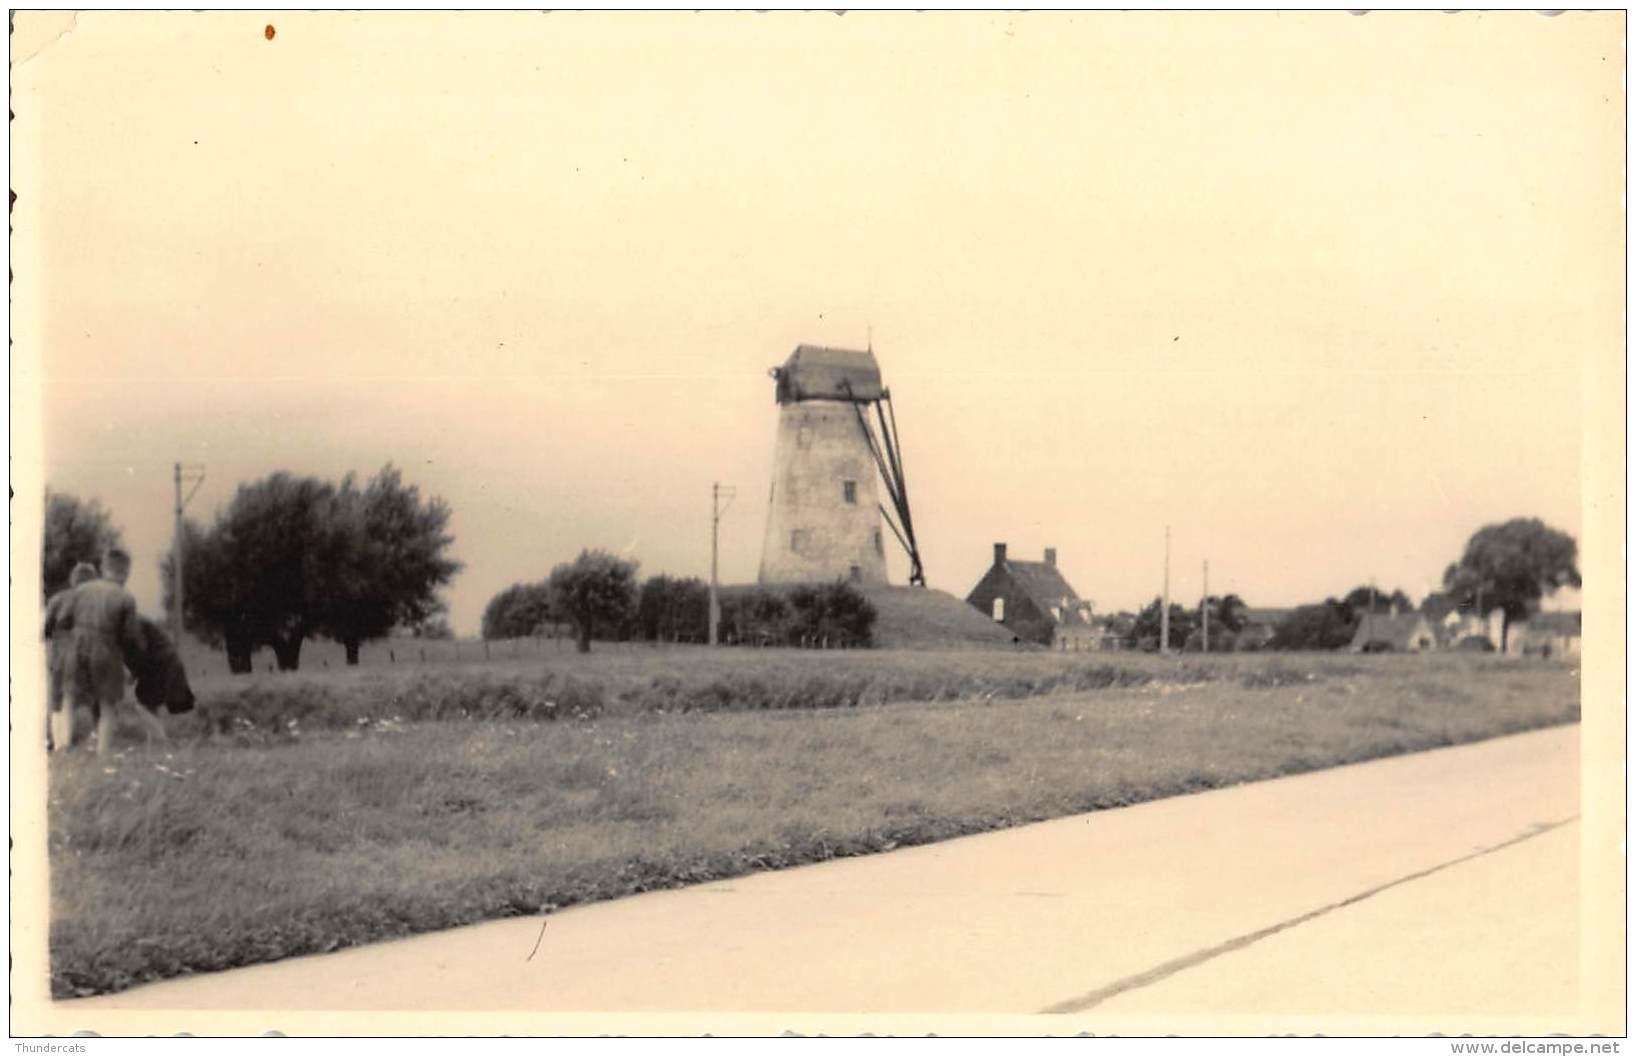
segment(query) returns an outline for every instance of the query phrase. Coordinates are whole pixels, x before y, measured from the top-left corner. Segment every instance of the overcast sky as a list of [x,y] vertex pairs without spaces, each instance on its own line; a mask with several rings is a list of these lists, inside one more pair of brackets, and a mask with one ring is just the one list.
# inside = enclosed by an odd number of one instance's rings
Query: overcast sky
[[801,342],[874,347],[896,402],[914,514],[931,585],[964,596],[1003,539],[1020,558],[1054,545],[1071,584],[1104,611],[1137,606],[1160,590],[1165,524],[1173,526],[1172,594],[1196,598],[1206,557],[1213,586],[1268,607],[1317,600],[1369,580],[1421,596],[1479,526],[1534,515],[1580,538],[1584,366],[1623,341],[1623,14],[792,15],[322,14],[255,14],[81,14],[69,32],[20,16],[13,75],[14,293],[14,480],[28,481],[27,429],[42,438],[45,482],[110,507],[137,559],[132,585],[144,610],[159,611],[158,556],[170,541],[173,461],[207,467],[189,512],[208,520],[240,484],[279,469],[333,478],[395,462],[422,490],[448,499],[462,572],[447,593],[455,628],[473,634],[488,597],[594,545],[632,554],[646,573],[708,574],[711,482],[739,488],[722,526],[723,580],[753,580],[759,560],[776,417],[769,369]]

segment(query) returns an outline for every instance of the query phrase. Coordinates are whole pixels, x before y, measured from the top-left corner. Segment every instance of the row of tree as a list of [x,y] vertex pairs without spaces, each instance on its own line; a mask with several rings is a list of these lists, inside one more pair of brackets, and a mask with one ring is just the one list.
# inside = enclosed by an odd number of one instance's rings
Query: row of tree
[[[636,585],[636,563],[595,550],[583,552],[574,562],[558,565],[544,581],[513,584],[491,598],[482,617],[482,635],[489,640],[539,635],[546,627],[572,626],[581,651],[589,650],[593,636],[625,640],[702,643],[708,641],[709,589],[701,580],[658,575]],[[872,642],[875,609],[862,594],[844,583],[794,587],[785,591],[733,588],[720,595],[719,640],[728,644],[866,646]]]
[[[318,635],[343,643],[348,664],[357,664],[360,644],[401,628],[442,635],[444,606],[437,594],[462,566],[448,555],[450,508],[440,497],[425,498],[390,464],[362,485],[349,473],[338,485],[313,477],[280,472],[240,487],[208,528],[190,519],[183,523],[183,605],[186,628],[212,646],[224,647],[231,672],[248,672],[255,649],[270,646],[282,670],[298,669],[302,643]],[[175,608],[171,554],[160,559],[166,612]]]

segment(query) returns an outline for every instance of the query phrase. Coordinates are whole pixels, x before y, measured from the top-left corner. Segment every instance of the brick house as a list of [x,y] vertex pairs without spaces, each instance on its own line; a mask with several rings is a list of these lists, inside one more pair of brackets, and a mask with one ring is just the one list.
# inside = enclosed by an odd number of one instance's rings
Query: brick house
[[1057,568],[1055,548],[1045,548],[1043,561],[1025,561],[1008,558],[1006,543],[995,543],[993,564],[967,596],[967,602],[1012,632],[1020,640],[1062,649],[1100,649],[1106,631],[1092,621],[1092,605],[1079,597]]

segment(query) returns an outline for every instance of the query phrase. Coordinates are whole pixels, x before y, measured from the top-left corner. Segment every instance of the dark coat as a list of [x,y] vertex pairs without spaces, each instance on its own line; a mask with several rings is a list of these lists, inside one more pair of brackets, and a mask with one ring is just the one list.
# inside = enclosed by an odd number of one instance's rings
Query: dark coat
[[138,616],[138,636],[141,641],[141,649],[126,649],[124,661],[135,678],[134,693],[139,703],[155,711],[161,704],[172,713],[184,713],[194,708],[195,699],[188,682],[185,670],[177,651],[166,632],[150,619]]

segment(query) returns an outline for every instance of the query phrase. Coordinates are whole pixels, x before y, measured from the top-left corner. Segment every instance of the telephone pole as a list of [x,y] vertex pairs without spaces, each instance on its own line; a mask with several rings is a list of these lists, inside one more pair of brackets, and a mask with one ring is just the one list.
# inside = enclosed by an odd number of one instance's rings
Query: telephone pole
[[1166,524],[1165,534],[1163,589],[1161,608],[1161,627],[1160,654],[1168,654],[1169,632],[1169,570],[1170,548],[1170,526]]
[[[712,491],[712,537],[711,572],[709,594],[708,635],[709,646],[718,645],[719,637],[718,633],[720,616],[718,587],[719,524],[721,516],[731,504],[736,494],[736,488],[713,482]],[[721,505],[725,498],[727,506]]]
[[[186,505],[201,485],[205,475],[203,464],[184,464],[179,462],[174,464],[175,506],[172,563],[173,585],[173,605],[170,617],[172,640],[180,648],[184,629],[183,608],[183,571],[184,555],[183,532],[183,512]],[[184,498],[182,491],[184,482],[193,485]]]
[[1209,647],[1209,615],[1208,602],[1209,596],[1208,583],[1209,564],[1207,558],[1203,563],[1203,594],[1201,603],[1202,639],[1202,652],[1208,653]]

